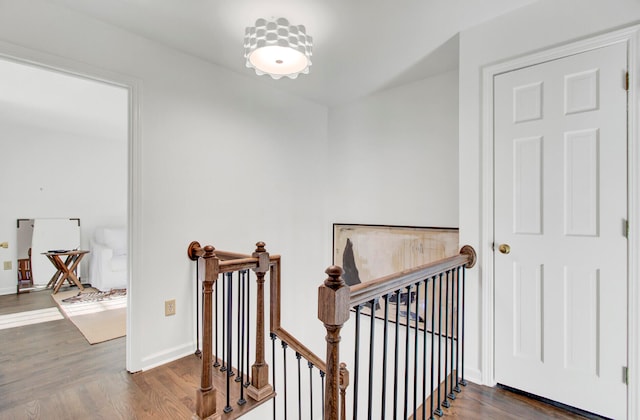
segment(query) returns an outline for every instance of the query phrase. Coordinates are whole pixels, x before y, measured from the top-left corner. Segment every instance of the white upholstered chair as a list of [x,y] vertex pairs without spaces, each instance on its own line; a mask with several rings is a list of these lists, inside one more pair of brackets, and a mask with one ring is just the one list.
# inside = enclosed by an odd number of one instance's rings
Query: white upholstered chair
[[127,262],[128,258],[127,235],[127,230],[123,227],[99,227],[95,229],[94,235],[91,241],[90,256],[90,282],[92,286],[102,291],[107,291],[114,288],[127,288]]

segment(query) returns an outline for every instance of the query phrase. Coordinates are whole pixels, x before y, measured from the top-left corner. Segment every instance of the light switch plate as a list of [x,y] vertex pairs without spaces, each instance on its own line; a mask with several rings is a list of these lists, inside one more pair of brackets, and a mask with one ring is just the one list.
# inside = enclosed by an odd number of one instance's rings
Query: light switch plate
[[12,261],[4,261],[4,270],[11,270],[12,268]]

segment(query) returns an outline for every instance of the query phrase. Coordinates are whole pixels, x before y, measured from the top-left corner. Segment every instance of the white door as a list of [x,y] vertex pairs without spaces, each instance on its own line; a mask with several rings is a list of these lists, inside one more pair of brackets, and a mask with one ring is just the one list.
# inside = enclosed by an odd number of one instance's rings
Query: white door
[[498,383],[615,419],[626,419],[627,391],[622,375],[627,362],[627,242],[625,232],[627,212],[627,97],[624,80],[627,69],[627,46],[620,43],[499,75],[494,78],[495,225],[495,376]]

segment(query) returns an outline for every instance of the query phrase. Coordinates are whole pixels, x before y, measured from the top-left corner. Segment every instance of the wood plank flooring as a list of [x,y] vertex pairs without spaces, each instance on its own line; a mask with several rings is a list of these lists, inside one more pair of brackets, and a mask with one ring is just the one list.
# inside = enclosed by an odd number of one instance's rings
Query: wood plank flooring
[[[195,390],[199,383],[200,361],[196,356],[190,356],[145,372],[131,374],[125,371],[125,337],[91,346],[69,320],[65,319],[0,331],[0,419],[191,419],[195,410]],[[581,419],[585,418],[504,390],[469,384],[444,416],[453,419]],[[26,294],[0,296],[0,314],[39,309],[55,305],[48,290]]]
[[[65,319],[0,331],[0,419],[190,419],[195,410],[195,387],[199,382],[199,359],[194,356],[147,372],[132,374],[125,371],[125,337],[91,346],[70,321]],[[26,294],[0,296],[0,313],[9,313],[55,306],[50,290]]]

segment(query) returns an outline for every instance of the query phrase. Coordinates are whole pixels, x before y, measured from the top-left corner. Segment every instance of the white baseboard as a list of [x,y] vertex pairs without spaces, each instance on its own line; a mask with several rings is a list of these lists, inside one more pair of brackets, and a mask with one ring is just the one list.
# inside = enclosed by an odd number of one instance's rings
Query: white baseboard
[[141,364],[142,366],[141,370],[145,371],[165,364],[171,362],[189,355],[194,354],[195,350],[195,343],[189,343],[174,347],[161,352],[155,353],[141,359]]
[[473,368],[465,368],[465,380],[478,384],[480,384],[492,386],[494,384],[483,384],[482,378],[482,374],[481,370]]
[[[17,284],[14,284],[14,285],[10,287],[0,288],[0,295],[15,294],[17,293]],[[46,284],[36,284],[34,289],[31,289],[31,291],[38,291],[42,290],[46,288]]]
[[4,288],[0,288],[0,295],[16,294],[17,292],[17,286],[14,285],[13,287]]

